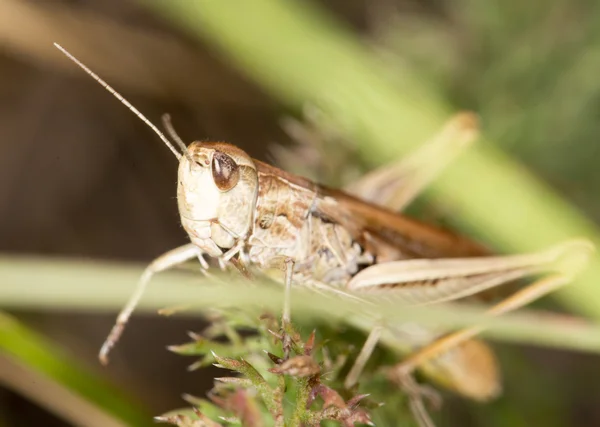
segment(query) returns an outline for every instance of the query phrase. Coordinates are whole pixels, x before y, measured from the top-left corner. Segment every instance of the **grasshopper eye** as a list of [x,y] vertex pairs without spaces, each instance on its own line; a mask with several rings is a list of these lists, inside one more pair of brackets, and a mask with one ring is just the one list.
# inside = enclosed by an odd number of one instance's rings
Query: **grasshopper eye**
[[212,173],[213,179],[218,189],[224,192],[228,191],[234,187],[238,183],[240,175],[238,166],[231,157],[219,151],[215,151],[212,160]]

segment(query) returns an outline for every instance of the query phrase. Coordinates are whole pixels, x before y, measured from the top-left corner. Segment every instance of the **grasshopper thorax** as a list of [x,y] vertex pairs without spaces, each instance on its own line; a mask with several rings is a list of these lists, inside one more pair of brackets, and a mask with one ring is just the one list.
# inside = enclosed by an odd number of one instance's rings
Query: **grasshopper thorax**
[[185,155],[181,157],[178,173],[178,206],[182,224],[194,244],[211,256],[219,256],[226,250],[231,248],[241,239],[246,239],[252,225],[258,192],[258,180],[256,167],[250,156],[242,150],[230,144],[219,142],[195,142],[190,144]]

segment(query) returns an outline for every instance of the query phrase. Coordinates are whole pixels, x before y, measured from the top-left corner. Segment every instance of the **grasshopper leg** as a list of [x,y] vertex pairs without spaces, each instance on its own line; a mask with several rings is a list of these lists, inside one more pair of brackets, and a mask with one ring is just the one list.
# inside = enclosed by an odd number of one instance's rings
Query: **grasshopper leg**
[[[441,397],[436,391],[429,387],[418,384],[410,374],[406,374],[397,382],[408,397],[411,411],[420,427],[435,427],[425,407],[424,396],[437,408],[441,405]],[[355,385],[380,338],[384,326],[377,324],[371,331],[350,371],[345,379],[344,384],[345,388],[348,389]]]
[[563,272],[571,276],[582,267],[588,258],[593,246],[587,240],[572,240],[556,245],[540,252],[518,255],[436,259],[414,259],[395,261],[370,266],[354,276],[347,286],[348,291],[413,305],[430,304],[460,299],[509,282],[516,279],[540,273]]
[[199,248],[192,244],[186,244],[165,253],[157,258],[149,265],[145,269],[132,295],[126,305],[121,311],[118,316],[116,322],[101,348],[99,355],[100,362],[105,366],[108,362],[108,354],[112,348],[117,342],[121,335],[127,322],[145,291],[149,282],[155,274],[172,268],[194,258],[201,258],[201,252]]
[[283,356],[284,360],[288,360],[291,350],[291,337],[288,332],[290,330],[289,326],[291,322],[291,293],[294,263],[294,261],[290,258],[285,259],[285,280],[284,303],[282,317],[282,330]]
[[476,115],[470,112],[461,112],[451,117],[443,127],[441,131],[421,147],[405,158],[370,172],[357,181],[352,183],[345,187],[346,191],[360,198],[396,211],[401,211],[415,199],[443,170],[450,163],[464,150],[472,144],[478,137],[478,127]]
[[[418,366],[439,354],[449,350],[459,345],[478,334],[486,328],[483,326],[473,326],[462,330],[451,333],[436,340],[417,351],[394,367],[391,372],[391,376],[397,378],[407,375],[414,371]],[[486,312],[491,316],[498,316],[503,314],[521,308],[567,284],[573,278],[565,274],[555,274],[548,277],[538,280],[516,292],[493,306]]]
[[383,326],[377,325],[371,330],[352,367],[345,379],[344,384],[344,388],[349,389],[355,385],[378,342],[383,330]]
[[[537,253],[521,255],[456,259],[410,260],[386,263],[367,268],[355,276],[347,287],[356,294],[364,292],[386,300],[398,298],[406,303],[426,304],[462,298],[521,277],[546,272],[551,274],[544,279],[537,281],[513,294],[490,308],[488,314],[495,316],[517,309],[567,284],[586,262],[593,247],[589,242],[581,240],[567,242]],[[406,386],[415,382],[411,375],[416,368],[421,367],[429,361],[468,342],[484,328],[480,326],[474,326],[439,338],[426,345],[388,371],[391,379],[407,391],[412,409],[416,417],[421,419],[420,424],[426,426],[430,425],[421,399],[428,396],[417,389]],[[484,387],[488,392],[484,395],[495,394],[497,387]],[[483,397],[481,389],[477,389],[475,396]]]
[[433,405],[436,409],[440,407],[442,402],[442,398],[436,391],[429,387],[417,383],[411,375],[407,375],[402,378],[400,385],[402,389],[408,397],[409,401],[409,406],[414,417],[419,427],[435,427],[435,425],[431,419],[425,405],[424,397],[426,397]]
[[[461,112],[450,117],[439,132],[409,155],[395,162],[377,169],[344,187],[346,191],[360,198],[396,211],[401,211],[463,151],[469,147],[478,137],[478,126],[476,114],[469,112]],[[300,147],[293,151],[282,150],[278,155],[282,162],[291,164],[298,154],[311,158],[316,155],[309,150],[318,146],[323,147],[328,142],[343,139],[342,135],[332,128],[318,109],[309,106],[305,110],[304,123],[291,119],[286,119],[282,125],[291,138],[300,143]]]
[[[471,339],[486,328],[480,326],[474,326],[447,335],[436,340],[422,348],[386,372],[389,378],[407,392],[412,412],[418,420],[420,426],[433,426],[424,404],[422,397],[427,396],[413,378],[412,373],[421,365],[441,354],[451,350]],[[497,316],[518,309],[567,284],[573,278],[565,274],[556,274],[539,280],[520,290],[490,308],[487,313],[492,316]]]
[[[404,360],[387,371],[388,378],[399,385],[408,394],[411,410],[422,427],[434,426],[424,405],[423,397],[429,397],[429,393],[418,385],[412,375],[415,370],[424,364],[438,356],[454,349],[470,340],[486,328],[480,325],[460,330],[439,338],[423,347]],[[497,316],[520,308],[566,285],[572,280],[572,275],[557,273],[541,279],[523,288],[491,307],[487,312],[490,316]]]

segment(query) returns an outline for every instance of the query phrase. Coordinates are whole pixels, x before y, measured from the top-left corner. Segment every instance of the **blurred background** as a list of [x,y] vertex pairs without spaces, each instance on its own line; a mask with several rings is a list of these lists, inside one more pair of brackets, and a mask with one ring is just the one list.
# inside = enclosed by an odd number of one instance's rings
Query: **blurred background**
[[[145,2],[114,0],[0,0],[0,250],[5,254],[143,263],[187,241],[178,219],[175,192],[177,162],[149,129],[51,46],[58,41],[109,82],[155,123],[168,111],[183,140],[206,139],[231,141],[259,159],[273,161],[273,146],[295,144],[279,125],[286,115],[301,117],[301,105],[292,105],[255,81],[239,64],[228,59],[210,38],[198,39],[164,11],[165,5],[148,7]],[[408,68],[451,111],[470,109],[480,114],[486,138],[517,159],[567,201],[596,222],[600,221],[599,169],[600,91],[600,7],[590,1],[444,0],[314,0],[305,4],[341,31],[369,52],[393,76],[397,68]],[[115,315],[6,307],[19,321],[59,344],[63,351],[98,376],[106,377],[152,416],[183,405],[181,393],[202,395],[213,382],[206,371],[187,373],[188,360],[165,351],[165,346],[185,340],[185,331],[202,329],[201,321],[138,315],[114,354],[110,367],[101,369],[96,361],[96,352],[111,326]],[[600,373],[597,356],[558,350],[497,344],[506,381],[503,398],[483,406],[450,396],[437,418],[439,426],[600,426]],[[26,390],[19,390],[5,377],[0,377],[0,426],[72,425],[38,403]],[[453,223],[446,210],[427,198],[424,202],[428,219]],[[267,15],[255,23],[258,32],[273,24]],[[495,194],[511,204],[511,194]],[[316,65],[306,62],[307,77]],[[270,43],[286,45],[285,36]],[[560,309],[559,303],[549,302],[545,306]]]

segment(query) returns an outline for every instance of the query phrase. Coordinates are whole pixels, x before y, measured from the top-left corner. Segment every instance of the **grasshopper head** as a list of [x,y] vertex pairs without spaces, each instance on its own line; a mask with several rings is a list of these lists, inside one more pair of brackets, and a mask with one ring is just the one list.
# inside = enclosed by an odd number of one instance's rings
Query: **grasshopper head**
[[[150,121],[128,101],[80,61],[55,42],[55,46],[112,94],[158,135],[163,142],[180,161],[178,176],[178,203],[182,224],[193,242],[209,255],[214,256],[222,255],[224,249],[229,249],[241,238],[245,238],[252,224],[254,210],[258,193],[258,181],[256,167],[251,158],[242,150],[232,145],[218,142],[194,142],[187,148],[173,128],[169,115],[163,115],[163,122],[173,141],[171,141]],[[176,146],[180,148],[182,152],[177,151]]]
[[250,156],[242,150],[230,144],[219,142],[193,142],[187,149],[189,156],[181,156],[178,174],[178,206],[183,226],[193,242],[210,256],[218,256],[225,250],[233,247],[237,240],[246,236],[251,227],[258,191],[258,181],[256,167]]

